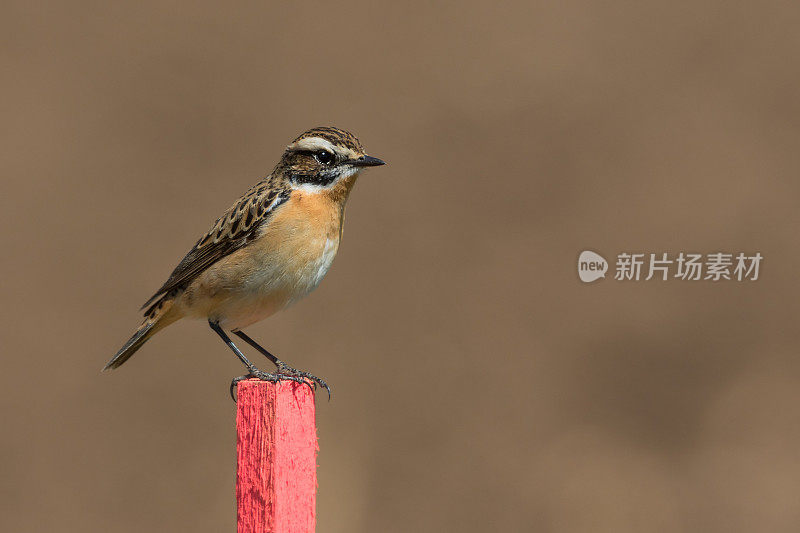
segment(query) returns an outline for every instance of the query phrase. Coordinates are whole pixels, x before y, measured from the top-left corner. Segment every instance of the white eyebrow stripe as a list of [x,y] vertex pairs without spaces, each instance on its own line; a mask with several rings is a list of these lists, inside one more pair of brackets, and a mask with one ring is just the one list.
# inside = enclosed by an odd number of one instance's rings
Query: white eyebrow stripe
[[311,151],[324,149],[332,153],[336,153],[335,149],[333,144],[327,140],[319,137],[309,137],[300,140],[292,144],[287,147],[288,150],[307,150]]

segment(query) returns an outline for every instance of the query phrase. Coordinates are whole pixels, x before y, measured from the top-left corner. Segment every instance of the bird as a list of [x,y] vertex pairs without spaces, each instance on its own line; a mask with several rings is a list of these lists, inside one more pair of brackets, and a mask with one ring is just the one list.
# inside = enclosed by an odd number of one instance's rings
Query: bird
[[[239,380],[253,378],[275,382],[285,380],[325,387],[330,399],[330,388],[324,380],[310,373],[293,368],[264,348],[245,333],[242,329],[288,307],[313,291],[326,275],[337,253],[342,235],[346,203],[356,181],[363,169],[386,164],[383,160],[366,154],[360,141],[350,132],[334,127],[316,127],[303,132],[289,144],[271,173],[259,181],[241,196],[192,247],[163,284],[142,307],[144,319],[130,338],[105,365],[104,371],[118,368],[158,332],[182,318],[203,319],[247,368],[247,374],[234,378],[230,385],[230,394],[236,402],[234,391]],[[265,372],[256,367],[233,342],[226,331],[230,331],[270,360],[276,367],[273,372]]]

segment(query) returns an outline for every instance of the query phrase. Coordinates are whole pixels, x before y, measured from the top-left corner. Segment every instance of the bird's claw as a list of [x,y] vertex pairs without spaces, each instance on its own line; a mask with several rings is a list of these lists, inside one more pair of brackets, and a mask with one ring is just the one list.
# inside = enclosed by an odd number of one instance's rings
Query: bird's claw
[[328,395],[328,399],[330,402],[331,394],[331,390],[326,381],[308,372],[295,369],[282,362],[281,361],[275,373],[281,376],[290,376],[299,378],[304,382],[316,390],[317,385],[325,389]]
[[285,381],[293,381],[299,383],[305,384],[313,390],[316,390],[317,384],[326,389],[329,402],[331,397],[331,391],[329,386],[324,380],[307,372],[299,371],[282,363],[274,373],[270,373],[255,369],[248,374],[236,377],[231,381],[230,388],[230,396],[236,404],[237,398],[235,392],[238,382],[244,380],[254,378],[264,381],[274,382]]

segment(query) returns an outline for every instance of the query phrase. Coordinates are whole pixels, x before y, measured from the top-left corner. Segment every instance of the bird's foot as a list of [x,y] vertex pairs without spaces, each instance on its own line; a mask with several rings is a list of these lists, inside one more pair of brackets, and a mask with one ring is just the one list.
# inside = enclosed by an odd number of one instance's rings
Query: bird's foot
[[325,381],[307,372],[299,371],[281,362],[275,372],[271,373],[262,371],[254,368],[250,373],[235,378],[231,381],[230,388],[230,394],[234,402],[238,400],[235,393],[238,382],[248,379],[258,379],[264,381],[274,382],[285,381],[292,381],[304,384],[315,390],[318,384],[326,389],[329,399],[331,394],[330,389]]
[[312,383],[315,390],[318,385],[325,389],[328,395],[328,399],[330,402],[331,394],[331,390],[327,383],[322,379],[308,372],[298,370],[291,367],[282,361],[278,360],[276,374],[282,376],[292,377],[301,379],[306,383]]

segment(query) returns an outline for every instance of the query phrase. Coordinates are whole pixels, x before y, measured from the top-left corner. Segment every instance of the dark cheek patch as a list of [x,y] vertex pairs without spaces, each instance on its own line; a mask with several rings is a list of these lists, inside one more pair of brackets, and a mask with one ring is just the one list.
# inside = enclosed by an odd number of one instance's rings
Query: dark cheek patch
[[309,184],[321,186],[327,186],[334,182],[338,176],[338,173],[332,170],[321,171],[306,173],[293,173],[289,176],[291,181],[297,184]]

